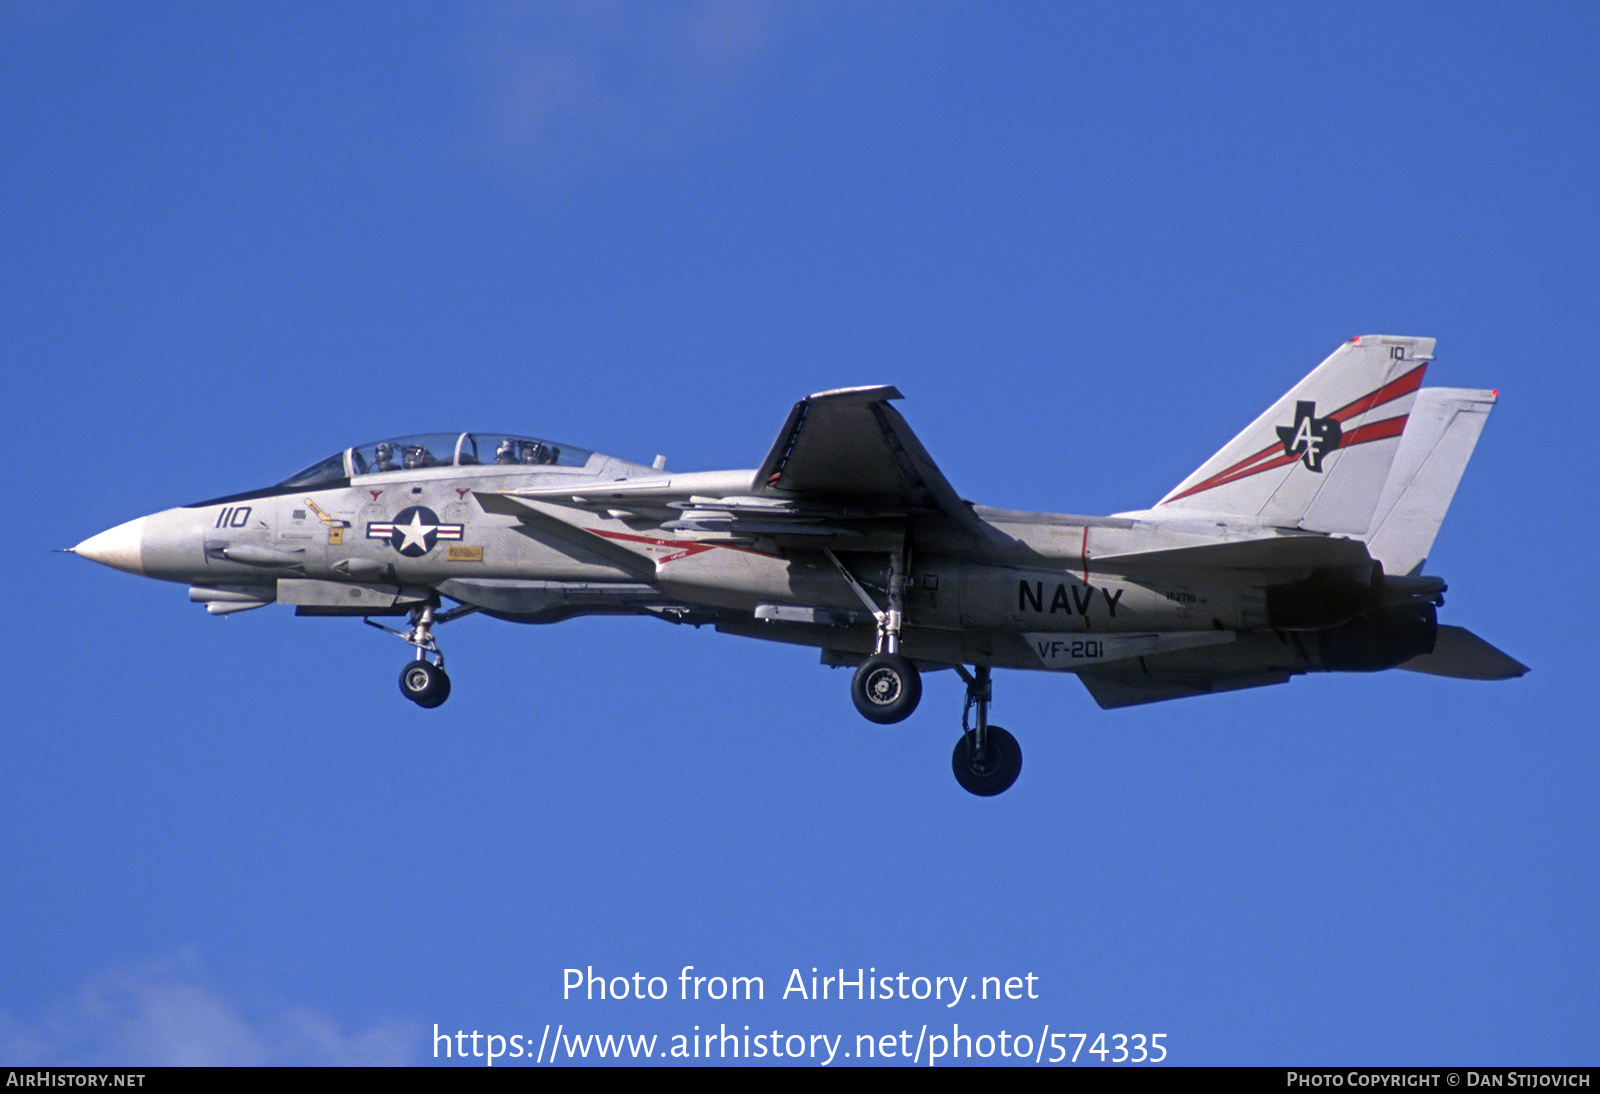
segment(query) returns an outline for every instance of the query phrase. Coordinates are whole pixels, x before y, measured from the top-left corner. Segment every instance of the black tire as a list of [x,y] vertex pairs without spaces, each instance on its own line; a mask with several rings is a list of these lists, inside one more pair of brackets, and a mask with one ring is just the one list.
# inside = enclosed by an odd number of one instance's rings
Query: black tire
[[920,674],[910,661],[898,654],[875,654],[861,664],[852,682],[852,697],[858,711],[868,720],[881,724],[897,723],[909,717],[918,706],[922,692]]
[[451,688],[450,681],[443,669],[432,663],[424,660],[417,660],[407,663],[400,676],[400,690],[404,696],[424,708],[431,709],[439,706],[448,698]]
[[985,797],[998,795],[1011,787],[1019,776],[1022,764],[1021,750],[1014,736],[1002,728],[991,725],[987,727],[987,743],[983,763],[975,762],[971,752],[972,736],[964,733],[956,744],[952,762],[954,775],[961,786],[972,794]]

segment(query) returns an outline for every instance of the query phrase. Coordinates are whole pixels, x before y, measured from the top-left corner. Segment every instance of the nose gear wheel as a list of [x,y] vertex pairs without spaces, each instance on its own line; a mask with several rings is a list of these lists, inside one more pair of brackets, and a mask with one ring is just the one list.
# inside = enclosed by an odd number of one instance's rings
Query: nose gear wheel
[[399,684],[402,695],[426,710],[438,707],[450,696],[451,681],[444,669],[444,656],[432,634],[432,627],[477,609],[468,606],[437,615],[432,604],[413,609],[411,616],[412,626],[407,630],[401,630],[366,619],[368,624],[400,637],[416,648],[416,657],[404,667],[400,675]]
[[403,695],[424,708],[430,709],[439,706],[448,698],[451,686],[449,678],[442,668],[431,662],[419,659],[406,665],[400,676],[400,688]]

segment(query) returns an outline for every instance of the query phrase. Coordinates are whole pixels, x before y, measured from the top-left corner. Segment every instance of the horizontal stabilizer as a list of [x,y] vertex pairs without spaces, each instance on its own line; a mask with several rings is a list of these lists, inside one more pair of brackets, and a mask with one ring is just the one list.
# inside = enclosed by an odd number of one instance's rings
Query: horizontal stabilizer
[[1416,672],[1461,679],[1500,680],[1519,677],[1529,672],[1529,668],[1466,629],[1456,626],[1440,625],[1433,652],[1415,657],[1397,667]]
[[1253,672],[1174,675],[1151,677],[1128,673],[1102,674],[1085,672],[1078,675],[1100,708],[1111,709],[1284,683],[1290,679],[1290,673],[1271,669]]

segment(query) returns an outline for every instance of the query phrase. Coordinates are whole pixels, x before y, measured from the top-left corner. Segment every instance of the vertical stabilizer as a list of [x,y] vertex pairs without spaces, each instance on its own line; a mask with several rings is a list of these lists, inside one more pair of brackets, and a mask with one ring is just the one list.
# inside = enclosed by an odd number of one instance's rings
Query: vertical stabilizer
[[1382,562],[1387,574],[1418,573],[1432,545],[1497,395],[1494,391],[1432,388],[1419,391],[1366,539],[1370,555]]
[[1156,507],[1244,517],[1274,526],[1330,533],[1360,534],[1368,530],[1396,454],[1411,406],[1433,352],[1435,339],[1371,335],[1352,338],[1163,499]]

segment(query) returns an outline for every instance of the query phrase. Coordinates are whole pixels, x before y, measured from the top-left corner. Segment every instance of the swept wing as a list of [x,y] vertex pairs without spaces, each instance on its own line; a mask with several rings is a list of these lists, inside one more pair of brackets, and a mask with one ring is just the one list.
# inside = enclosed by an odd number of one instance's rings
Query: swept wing
[[887,521],[932,521],[944,530],[983,539],[984,525],[946,479],[902,416],[888,402],[902,397],[892,386],[867,386],[817,393],[796,402],[765,459],[755,471],[661,476],[477,495],[486,511],[515,515],[531,524],[578,521],[585,512],[649,522],[661,531],[702,542],[767,543],[783,546],[848,549],[859,546],[875,525]]

